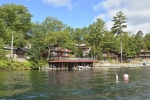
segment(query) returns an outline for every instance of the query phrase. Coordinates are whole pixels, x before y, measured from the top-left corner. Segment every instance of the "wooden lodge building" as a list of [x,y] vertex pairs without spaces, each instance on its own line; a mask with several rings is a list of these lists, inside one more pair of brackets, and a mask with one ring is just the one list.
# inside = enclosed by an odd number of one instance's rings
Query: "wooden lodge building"
[[118,54],[116,52],[112,51],[105,51],[104,53],[103,51],[103,56],[104,60],[108,60],[109,57],[111,60],[116,60],[114,61],[118,60]]
[[140,53],[138,54],[137,55],[138,59],[141,60],[149,60],[150,58],[150,48],[146,49],[148,50],[141,49]]
[[81,44],[76,44],[76,48],[80,47],[82,49],[83,57],[86,57],[89,53],[91,49],[90,47],[86,46],[87,45],[83,43]]
[[51,45],[47,48],[49,48],[49,68],[60,68],[67,69],[78,68],[78,66],[88,66],[93,67],[93,63],[96,62],[98,62],[98,60],[96,60],[89,58],[70,58],[70,55],[71,51],[67,49],[64,49],[57,44],[53,44],[55,45]]
[[[19,47],[17,48],[12,48],[13,52],[13,56],[12,54],[14,60],[22,62],[27,61],[29,58],[26,54],[29,49],[30,48],[23,47],[25,48]],[[2,48],[6,50],[6,51],[11,51],[11,46],[6,46]],[[10,53],[8,52],[6,55],[6,57],[10,58]]]

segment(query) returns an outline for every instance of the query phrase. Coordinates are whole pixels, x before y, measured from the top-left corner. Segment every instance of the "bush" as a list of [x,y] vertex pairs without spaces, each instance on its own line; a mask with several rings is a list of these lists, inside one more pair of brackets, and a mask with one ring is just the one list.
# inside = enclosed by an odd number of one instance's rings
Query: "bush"
[[22,65],[23,68],[27,69],[31,68],[32,65],[31,62],[23,62]]

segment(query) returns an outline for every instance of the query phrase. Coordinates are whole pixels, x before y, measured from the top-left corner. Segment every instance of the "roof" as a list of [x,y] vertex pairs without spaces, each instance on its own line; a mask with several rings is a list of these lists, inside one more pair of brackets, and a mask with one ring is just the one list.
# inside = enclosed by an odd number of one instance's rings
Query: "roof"
[[53,61],[48,61],[51,62],[99,62],[99,60],[51,60]]
[[47,47],[51,46],[49,47],[55,47],[60,45],[58,44],[52,44]]
[[30,49],[28,48],[23,48],[20,47],[16,49],[21,49],[23,51],[28,51]]
[[[11,46],[4,46],[3,49],[10,50],[11,50]],[[13,48],[14,51],[16,48]]]
[[85,46],[87,45],[83,43],[81,44],[76,44],[76,46],[82,46],[80,47]]

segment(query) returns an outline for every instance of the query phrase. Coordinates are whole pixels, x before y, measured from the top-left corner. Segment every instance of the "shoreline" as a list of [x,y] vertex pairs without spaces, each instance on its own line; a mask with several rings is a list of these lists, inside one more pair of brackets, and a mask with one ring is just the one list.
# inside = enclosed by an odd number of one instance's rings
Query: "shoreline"
[[98,63],[96,64],[95,64],[93,68],[137,68],[150,67],[150,64],[145,64],[145,65],[142,63],[101,63],[103,64]]

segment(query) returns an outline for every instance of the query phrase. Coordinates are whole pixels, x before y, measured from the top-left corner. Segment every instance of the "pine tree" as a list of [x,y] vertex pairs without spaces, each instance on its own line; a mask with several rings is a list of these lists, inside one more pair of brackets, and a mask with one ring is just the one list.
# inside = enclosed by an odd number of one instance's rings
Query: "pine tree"
[[113,27],[111,28],[113,33],[116,34],[120,36],[120,42],[121,56],[121,63],[122,61],[122,50],[123,52],[122,47],[122,37],[121,39],[122,35],[123,32],[124,34],[123,29],[127,27],[126,23],[126,19],[127,19],[123,12],[119,11],[120,12],[116,13],[116,16],[114,16],[112,21],[114,22]]

